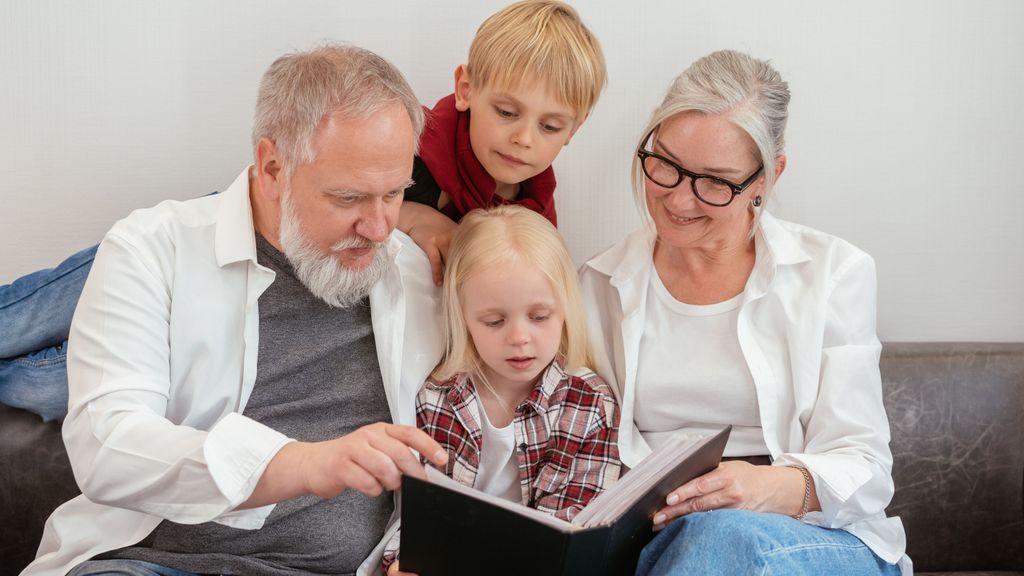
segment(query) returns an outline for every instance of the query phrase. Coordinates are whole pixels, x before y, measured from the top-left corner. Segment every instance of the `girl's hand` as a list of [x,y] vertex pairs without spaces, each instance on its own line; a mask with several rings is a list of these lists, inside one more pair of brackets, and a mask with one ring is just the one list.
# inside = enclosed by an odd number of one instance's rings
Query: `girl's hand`
[[[741,461],[722,462],[715,470],[692,480],[670,493],[666,499],[666,506],[656,512],[653,519],[655,532],[661,529],[670,521],[685,514],[727,508],[734,508],[765,512],[774,512],[794,516],[802,512],[805,488],[803,475],[798,469],[784,466],[757,466]],[[810,510],[821,510],[812,482]]]
[[397,560],[388,567],[387,576],[418,576],[414,573],[404,572],[400,571],[399,566],[399,561]]

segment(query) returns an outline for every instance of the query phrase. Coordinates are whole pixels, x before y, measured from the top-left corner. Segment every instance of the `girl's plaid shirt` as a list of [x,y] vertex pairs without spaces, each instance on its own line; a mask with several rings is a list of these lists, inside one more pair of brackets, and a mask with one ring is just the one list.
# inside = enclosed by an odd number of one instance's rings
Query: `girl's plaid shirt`
[[[513,422],[523,504],[569,521],[595,496],[612,485],[618,479],[621,466],[617,444],[619,417],[619,408],[612,390],[599,376],[586,369],[569,374],[555,361],[545,371],[537,386],[517,408]],[[445,381],[428,379],[417,396],[417,425],[445,448],[449,457],[444,473],[464,485],[473,486],[479,469],[482,439],[480,420],[481,402],[469,374],[460,373]],[[399,544],[397,536],[386,548],[384,568],[392,562]]]

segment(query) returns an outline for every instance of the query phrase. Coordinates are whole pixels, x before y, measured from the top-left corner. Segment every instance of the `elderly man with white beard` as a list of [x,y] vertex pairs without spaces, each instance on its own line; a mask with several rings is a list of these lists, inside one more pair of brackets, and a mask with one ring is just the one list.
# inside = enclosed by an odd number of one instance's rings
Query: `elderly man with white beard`
[[401,474],[424,475],[413,449],[437,465],[446,459],[441,447],[414,426],[414,395],[441,355],[437,298],[427,258],[406,236],[394,231],[404,190],[409,184],[423,113],[407,82],[393,66],[371,52],[350,46],[328,46],[278,59],[262,77],[253,127],[254,163],[222,194],[140,210],[114,225],[101,245],[72,324],[68,362],[71,400],[63,431],[74,472],[83,494],[57,509],[47,523],[37,557],[23,574],[227,574],[362,573],[378,569],[379,542],[387,539]]

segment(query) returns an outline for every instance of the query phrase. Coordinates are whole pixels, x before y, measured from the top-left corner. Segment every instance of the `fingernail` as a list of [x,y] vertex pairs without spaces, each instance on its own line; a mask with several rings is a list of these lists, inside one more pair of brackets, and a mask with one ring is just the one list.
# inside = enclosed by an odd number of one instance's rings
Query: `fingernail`
[[667,505],[674,505],[679,502],[679,497],[677,494],[673,493],[667,497],[666,501]]
[[437,451],[436,450],[433,460],[440,463],[445,463],[447,460],[447,452],[443,449],[441,449]]
[[662,513],[663,514],[657,514],[653,519],[653,524],[656,526],[663,524],[666,518],[666,515]]

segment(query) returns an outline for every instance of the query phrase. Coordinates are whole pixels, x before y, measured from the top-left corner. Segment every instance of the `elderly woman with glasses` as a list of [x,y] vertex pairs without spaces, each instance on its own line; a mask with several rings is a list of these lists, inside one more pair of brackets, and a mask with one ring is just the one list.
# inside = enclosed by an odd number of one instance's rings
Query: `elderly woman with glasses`
[[787,163],[783,150],[789,88],[769,63],[732,51],[719,51],[696,61],[675,80],[637,145],[633,176],[636,201],[648,224],[587,263],[581,272],[598,372],[619,388],[622,404],[621,457],[631,467],[674,434],[703,434],[729,424],[733,428],[722,463],[714,470],[675,489],[653,519],[657,537],[644,549],[636,574],[895,574],[911,572],[901,521],[884,514],[893,493],[888,424],[883,405],[878,361],[881,347],[875,331],[876,279],[872,257],[839,238],[773,217],[763,206]]

